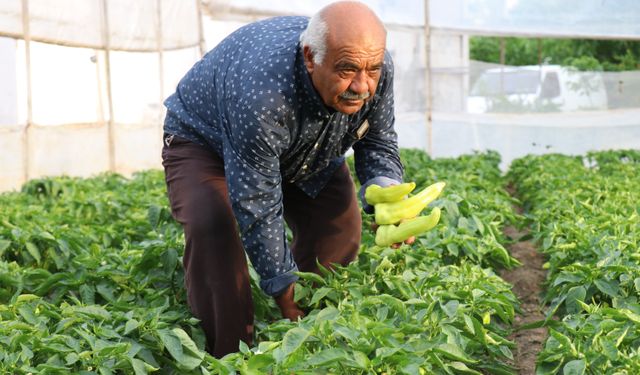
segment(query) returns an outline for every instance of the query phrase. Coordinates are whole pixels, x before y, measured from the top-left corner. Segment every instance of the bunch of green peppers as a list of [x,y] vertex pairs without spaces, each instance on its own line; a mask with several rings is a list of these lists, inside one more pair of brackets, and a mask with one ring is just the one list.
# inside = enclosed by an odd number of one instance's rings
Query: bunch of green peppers
[[411,237],[425,232],[433,228],[438,223],[441,213],[439,208],[434,208],[429,216],[418,216],[426,206],[440,195],[446,184],[442,182],[434,183],[413,196],[406,198],[409,193],[415,189],[415,183],[411,182],[382,188],[377,185],[370,185],[365,191],[365,198],[368,203],[374,205],[375,211],[375,222],[380,225],[376,233],[375,243],[379,246],[388,246],[395,243],[400,243]]

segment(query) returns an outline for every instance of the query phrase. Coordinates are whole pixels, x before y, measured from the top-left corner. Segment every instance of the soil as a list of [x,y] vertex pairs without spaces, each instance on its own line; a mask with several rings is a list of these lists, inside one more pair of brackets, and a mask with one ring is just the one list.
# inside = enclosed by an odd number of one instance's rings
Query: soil
[[[518,328],[523,325],[542,320],[545,316],[541,302],[541,294],[546,275],[546,271],[542,268],[544,261],[544,256],[539,252],[530,240],[519,240],[529,234],[526,229],[521,231],[511,226],[504,229],[505,235],[516,242],[507,247],[512,255],[522,263],[521,266],[511,270],[505,270],[501,271],[501,277],[513,285],[513,291],[521,302],[522,313],[515,317],[514,327]],[[522,375],[535,374],[536,360],[538,354],[541,350],[548,333],[546,328],[527,329],[518,331],[508,337],[517,344],[514,352],[514,365]],[[520,214],[521,208],[513,207]]]

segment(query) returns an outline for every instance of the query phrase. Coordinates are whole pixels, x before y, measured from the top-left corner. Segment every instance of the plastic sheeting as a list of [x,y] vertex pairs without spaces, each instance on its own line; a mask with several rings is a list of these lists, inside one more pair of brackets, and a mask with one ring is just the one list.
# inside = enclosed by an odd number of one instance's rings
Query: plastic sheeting
[[636,0],[472,0],[450,0],[444,1],[430,0],[430,18],[432,27],[475,34],[504,35],[515,35],[550,36],[574,38],[595,38],[640,39],[640,3]]
[[[475,34],[504,35],[523,35],[596,38],[619,38],[640,39],[640,2],[636,0],[444,0],[429,0],[430,24],[432,28]],[[330,0],[308,1],[273,0],[266,2],[260,2],[253,0],[204,0],[213,13],[219,16],[233,14],[298,14],[311,15],[317,10],[331,2]],[[424,25],[424,0],[407,0],[399,1],[377,0],[361,0],[376,12],[386,24]]]
[[[502,158],[501,168],[505,171],[513,159],[531,154],[559,153],[573,155],[582,155],[591,150],[626,149],[640,149],[640,109],[628,109],[624,110],[580,112],[570,113],[494,114],[433,113],[432,157],[454,157],[476,151],[493,150],[499,152]],[[426,131],[424,113],[401,113],[396,117],[400,147],[426,149],[428,136]]]
[[[388,48],[395,61],[396,126],[401,147],[432,148],[433,157],[453,156],[478,150],[494,149],[502,154],[504,167],[514,158],[531,153],[561,152],[570,154],[610,148],[640,148],[640,72],[563,72],[560,67],[516,68],[468,61],[468,31],[491,34],[576,36],[588,31],[588,37],[640,37],[638,5],[635,1],[585,0],[548,1],[516,0],[431,0],[431,47],[432,139],[430,143],[425,118],[426,102],[424,32],[424,1],[365,0],[388,25]],[[110,139],[114,140],[114,170],[126,174],[142,169],[160,167],[161,100],[173,91],[178,81],[199,56],[196,0],[142,0],[130,3],[124,0],[28,0],[31,42],[32,125],[26,130],[26,67],[24,42],[0,38],[0,149],[0,191],[20,188],[26,174],[29,178],[61,174],[87,176],[110,169]],[[276,14],[311,14],[330,1],[309,2],[230,0],[204,0],[216,21],[203,20],[208,49],[248,20]],[[0,35],[22,38],[22,0],[0,1]],[[595,96],[587,96],[588,105],[550,105],[542,100],[566,101],[584,89],[606,94],[606,106]],[[105,51],[95,50],[106,46],[102,26],[104,5],[107,4],[110,48],[129,52],[112,51],[109,58],[111,75],[107,81]],[[549,73],[573,79],[565,90],[544,77]],[[512,91],[534,91],[526,100],[521,97],[507,104]],[[138,52],[181,47],[193,47],[158,53]],[[111,90],[113,110],[109,119],[108,86]],[[73,47],[45,45],[44,40]],[[481,102],[475,106],[471,114],[472,99]],[[105,125],[112,120],[113,134]],[[158,3],[163,17],[158,23]]]
[[609,72],[597,71],[579,71],[573,68],[554,65],[525,66],[517,67],[471,61],[468,78],[470,86],[466,101],[466,111],[472,113],[521,113],[544,112],[570,112],[615,109],[640,108],[640,71]]
[[16,38],[24,38],[23,21],[23,3],[27,4],[28,12],[27,16],[31,40],[77,47],[134,51],[154,51],[160,49],[168,50],[196,46],[200,41],[198,29],[198,13],[196,0],[138,0],[134,1],[124,0],[5,0],[0,3],[0,35]]

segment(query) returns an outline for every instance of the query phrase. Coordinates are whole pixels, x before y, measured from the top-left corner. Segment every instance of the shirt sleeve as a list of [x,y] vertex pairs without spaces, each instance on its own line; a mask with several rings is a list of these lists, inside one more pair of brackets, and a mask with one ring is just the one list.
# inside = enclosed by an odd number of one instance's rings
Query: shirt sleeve
[[231,103],[229,107],[225,129],[226,133],[223,137],[223,154],[225,169],[225,175],[232,207],[238,223],[244,248],[254,268],[261,278],[260,287],[269,295],[279,295],[288,285],[298,279],[294,272],[298,270],[286,240],[283,213],[283,206],[279,157],[283,148],[288,144],[289,136],[288,130],[284,127],[269,123],[258,113],[237,103]]
[[[365,188],[375,181],[384,181],[385,185],[402,182],[403,168],[400,158],[396,132],[394,128],[395,123],[393,89],[393,64],[387,52],[383,67],[384,73],[379,83],[379,87],[376,95],[380,95],[380,99],[376,101],[367,118],[369,125],[369,131],[362,139],[353,145],[354,152],[356,173],[362,185],[360,195],[363,200],[363,194]],[[362,200],[363,205],[366,209],[366,202]]]

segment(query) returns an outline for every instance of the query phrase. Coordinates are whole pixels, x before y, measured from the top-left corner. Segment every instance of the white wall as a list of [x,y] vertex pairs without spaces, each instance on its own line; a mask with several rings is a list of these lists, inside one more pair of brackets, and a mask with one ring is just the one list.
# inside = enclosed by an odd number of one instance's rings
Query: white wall
[[0,37],[0,126],[5,125],[12,125],[16,124],[18,120],[17,99],[16,64],[16,41],[12,39]]

